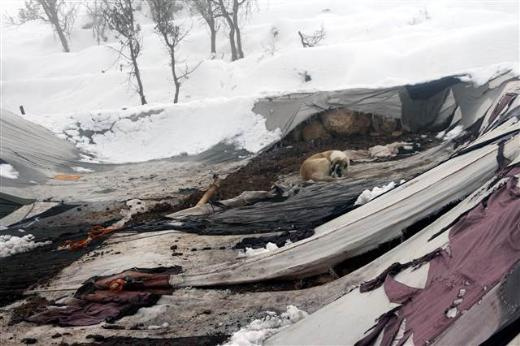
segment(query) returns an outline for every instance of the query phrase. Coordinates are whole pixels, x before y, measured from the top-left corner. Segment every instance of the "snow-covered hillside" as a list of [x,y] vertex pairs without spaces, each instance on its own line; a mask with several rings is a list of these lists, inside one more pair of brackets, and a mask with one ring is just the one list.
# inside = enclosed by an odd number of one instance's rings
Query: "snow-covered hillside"
[[[2,107],[17,113],[19,105],[24,105],[29,120],[39,123],[60,134],[64,131],[83,148],[110,162],[140,161],[179,154],[200,152],[221,141],[234,142],[248,150],[255,151],[276,138],[277,134],[268,132],[261,120],[250,111],[254,102],[258,97],[298,91],[343,89],[354,87],[380,87],[428,80],[447,75],[470,72],[477,83],[500,71],[513,69],[518,73],[519,55],[519,6],[517,1],[356,1],[334,0],[258,0],[254,11],[243,23],[244,59],[231,63],[225,25],[219,32],[216,59],[209,59],[209,37],[205,25],[198,19],[185,14],[182,20],[193,29],[180,48],[180,58],[190,66],[200,65],[183,84],[178,105],[167,105],[173,98],[173,90],[167,55],[144,10],[138,17],[142,25],[144,49],[139,61],[143,76],[144,89],[149,105],[141,109],[138,96],[128,82],[128,66],[121,69],[114,49],[118,44],[112,39],[105,45],[97,45],[89,30],[80,28],[85,19],[80,17],[71,38],[72,53],[64,53],[47,24],[33,22],[18,26],[2,25],[2,82]],[[327,35],[318,47],[302,49],[297,32],[311,33],[323,26]],[[73,131],[81,129],[101,131],[90,142]],[[155,110],[159,110],[137,121],[125,119],[142,111]],[[128,153],[128,143],[139,144],[137,153]],[[19,2],[3,1],[0,6],[14,8]],[[302,75],[305,71],[312,79],[306,83]]]

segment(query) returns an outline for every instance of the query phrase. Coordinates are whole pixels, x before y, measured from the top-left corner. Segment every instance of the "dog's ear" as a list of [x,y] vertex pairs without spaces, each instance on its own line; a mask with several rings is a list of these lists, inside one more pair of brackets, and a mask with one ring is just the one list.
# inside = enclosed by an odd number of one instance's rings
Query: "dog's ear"
[[333,163],[331,163],[329,167],[329,176],[333,177],[335,176],[337,164]]
[[336,177],[340,178],[341,177],[343,176],[343,169],[342,165],[338,163],[336,166],[336,170],[335,171]]

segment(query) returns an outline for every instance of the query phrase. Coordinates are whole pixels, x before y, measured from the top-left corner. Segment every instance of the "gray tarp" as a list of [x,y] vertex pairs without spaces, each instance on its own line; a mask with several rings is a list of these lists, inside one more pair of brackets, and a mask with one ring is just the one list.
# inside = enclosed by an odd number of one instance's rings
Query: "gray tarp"
[[26,199],[14,196],[4,193],[0,192],[0,219],[8,215],[22,206],[33,202],[33,200]]
[[352,89],[333,91],[320,91],[312,93],[300,93],[258,100],[252,111],[265,117],[267,129],[273,130],[278,128],[282,130],[283,135],[287,134],[298,125],[310,117],[326,110],[338,108],[345,108],[360,112],[380,115],[400,119],[404,128],[412,131],[425,130],[435,130],[432,126],[442,127],[447,125],[456,112],[460,112],[463,119],[464,126],[468,127],[476,121],[479,114],[483,114],[501,92],[505,81],[512,79],[511,75],[506,73],[497,77],[481,86],[476,87],[472,83],[461,81],[457,78],[464,76],[452,76],[418,84],[376,89]]
[[53,133],[39,125],[30,122],[8,111],[2,109],[0,115],[0,124],[2,131],[2,136],[0,150],[0,158],[14,167],[20,174],[19,179],[2,179],[2,187],[7,186],[21,186],[29,184],[30,181],[43,182],[47,180],[50,174],[58,171],[65,172],[71,172],[70,167],[76,164],[79,158],[79,152],[72,143],[57,137]]

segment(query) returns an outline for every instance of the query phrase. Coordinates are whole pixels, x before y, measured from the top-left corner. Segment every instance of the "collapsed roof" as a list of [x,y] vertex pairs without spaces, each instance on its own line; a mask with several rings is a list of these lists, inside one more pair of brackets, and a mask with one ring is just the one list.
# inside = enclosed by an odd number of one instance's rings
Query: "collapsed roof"
[[[312,314],[267,340],[267,344],[352,344],[366,337],[376,318],[390,315],[399,304],[389,302],[386,284],[366,292],[360,292],[360,285],[379,276],[393,264],[409,262],[453,245],[454,229],[467,213],[483,207],[507,186],[511,193],[508,218],[517,219],[518,166],[520,161],[520,82],[508,75],[502,75],[478,88],[454,76],[425,84],[374,90],[351,90],[290,95],[258,101],[253,111],[264,116],[270,129],[280,128],[285,136],[307,119],[328,109],[341,108],[398,118],[407,130],[442,129],[463,125],[466,131],[452,140],[441,143],[423,152],[388,162],[367,162],[354,166],[351,176],[338,182],[302,185],[298,192],[237,207],[220,209],[209,214],[187,215],[172,214],[169,219],[140,224],[113,235],[103,246],[103,253],[85,250],[73,262],[51,278],[47,285],[34,287],[27,291],[51,299],[66,296],[86,300],[84,281],[95,276],[111,276],[126,271],[126,276],[141,275],[128,272],[131,268],[184,267],[172,273],[161,272],[161,290],[165,291],[155,307],[121,319],[116,323],[125,333],[99,327],[96,331],[111,337],[144,335],[129,329],[140,324],[148,337],[167,338],[224,333],[228,335],[264,310],[281,311],[287,305],[294,305]],[[466,314],[457,314],[440,328],[429,334],[437,344],[465,342],[481,343],[516,321],[520,312],[509,288],[517,270],[508,265],[479,296],[483,303],[465,306]],[[23,179],[34,176],[36,170],[43,181],[34,187],[11,185],[8,192],[21,196],[62,198],[66,187],[70,202],[79,195],[94,203],[99,189],[93,181],[58,183],[51,178],[59,172],[71,172],[79,154],[65,144],[61,153],[35,165],[25,158],[39,155],[46,147],[28,143],[21,160],[9,144],[0,157],[20,171]],[[174,179],[187,182],[195,169],[230,170],[248,163],[234,154],[226,154],[222,161],[211,161],[204,155],[195,158],[167,160],[136,165],[111,166],[92,164],[95,178],[108,180],[124,170],[137,169],[139,173],[157,171],[160,177],[169,176],[168,170],[175,166]],[[347,263],[397,239],[404,240],[368,263],[341,277],[303,289],[269,290],[272,280],[297,280],[333,271],[341,263]],[[252,235],[272,236],[274,231],[309,231],[309,236],[274,250],[253,257],[238,257],[233,245]],[[429,263],[416,270],[407,267],[392,276],[406,286],[426,288]],[[393,180],[407,181],[362,206],[355,206],[356,198],[363,190]],[[160,195],[156,181],[140,178],[138,191],[131,191],[132,197],[148,188],[156,198]],[[6,330],[10,336],[31,335],[34,326],[26,322]],[[116,190],[130,186],[124,184],[103,193],[103,201],[122,200],[126,195]],[[405,313],[414,341],[422,342],[414,315]],[[95,294],[105,297],[110,290],[94,277]],[[58,223],[77,212],[69,210],[53,217]],[[81,341],[85,332],[75,331],[69,340]],[[508,264],[518,259],[518,250],[508,253]],[[146,327],[165,324],[158,333]],[[501,298],[501,309],[494,310],[490,307]],[[483,239],[481,246],[491,250],[489,239]],[[260,293],[245,283],[262,285]],[[48,330],[47,334],[63,331],[65,326]],[[479,317],[486,318],[485,323],[470,324]],[[189,253],[182,256],[173,255],[181,248]],[[238,284],[243,288],[224,291],[217,287],[233,288]],[[405,234],[412,226],[415,230],[408,240]],[[58,244],[46,251],[56,251]],[[192,251],[206,247],[209,251]],[[48,226],[44,217],[40,224]]]

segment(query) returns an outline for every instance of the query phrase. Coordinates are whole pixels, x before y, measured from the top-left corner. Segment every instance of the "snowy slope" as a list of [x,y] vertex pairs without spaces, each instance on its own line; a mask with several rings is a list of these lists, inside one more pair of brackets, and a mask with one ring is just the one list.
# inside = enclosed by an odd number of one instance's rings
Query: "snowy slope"
[[[93,143],[79,145],[109,162],[139,161],[170,156],[184,152],[193,153],[200,152],[223,140],[237,142],[250,151],[256,151],[275,137],[249,110],[257,97],[297,91],[331,90],[362,86],[377,87],[417,82],[457,73],[472,73],[476,83],[485,80],[500,70],[514,69],[518,74],[519,36],[518,2],[514,1],[360,1],[326,0],[259,0],[256,8],[243,25],[244,59],[231,63],[225,28],[220,31],[217,46],[218,59],[209,59],[209,41],[205,26],[197,19],[185,14],[182,20],[193,29],[180,49],[180,58],[190,66],[201,64],[183,85],[178,106],[167,106],[173,95],[167,56],[145,13],[138,15],[143,29],[144,51],[139,60],[146,96],[151,106],[168,109],[130,126],[120,121],[116,131],[96,136]],[[58,133],[86,124],[89,120],[126,117],[119,109],[138,106],[139,99],[128,82],[127,65],[121,71],[113,39],[105,45],[97,46],[89,30],[80,29],[85,19],[79,18],[71,39],[72,53],[64,54],[49,28],[42,23],[33,22],[18,26],[2,25],[1,87],[2,106],[15,112],[22,103],[29,114],[27,118],[48,127]],[[297,32],[311,33],[323,26],[327,35],[317,48],[301,48]],[[123,153],[132,139],[144,145],[135,156]],[[16,1],[2,1],[0,11],[18,6]],[[305,71],[313,78],[306,83],[300,74]],[[273,38],[273,27],[279,34]]]
[[[254,153],[280,138],[279,131],[266,131],[265,118],[250,111],[253,105],[253,98],[236,97],[234,98],[219,98],[187,102],[182,104],[171,104],[133,107],[126,110],[75,113],[67,117],[49,116],[45,121],[47,125],[56,130],[64,129],[61,137],[69,139],[81,149],[95,155],[97,159],[117,163],[144,161],[184,154],[197,154],[220,142],[230,143]],[[94,131],[93,135],[86,136],[87,131]]]

